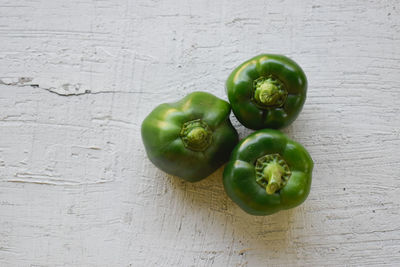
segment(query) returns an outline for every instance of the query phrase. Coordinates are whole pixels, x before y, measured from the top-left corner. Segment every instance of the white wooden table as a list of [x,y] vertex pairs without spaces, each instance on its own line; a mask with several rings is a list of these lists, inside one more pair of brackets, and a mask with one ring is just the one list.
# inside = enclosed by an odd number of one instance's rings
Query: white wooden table
[[[297,1],[199,1],[27,0],[0,0],[0,266],[324,266],[400,266],[400,2],[395,0],[379,1]],[[146,157],[140,134],[140,125],[145,116],[159,103],[174,101],[195,90],[207,91],[225,99],[224,82],[235,65],[253,56],[264,52],[285,54],[300,63],[309,79],[308,99],[300,116],[285,132],[309,150],[315,162],[312,189],[307,201],[298,208],[266,217],[256,217],[245,214],[227,198],[221,183],[222,168],[205,180],[194,184],[185,183],[158,170]],[[231,116],[242,138],[250,133]]]

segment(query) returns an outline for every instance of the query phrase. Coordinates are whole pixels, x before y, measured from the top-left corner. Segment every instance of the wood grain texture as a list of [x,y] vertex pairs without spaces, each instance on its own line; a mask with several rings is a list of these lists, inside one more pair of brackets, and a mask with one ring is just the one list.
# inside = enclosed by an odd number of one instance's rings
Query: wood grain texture
[[[246,1],[203,1],[21,0],[0,0],[0,266],[339,266],[400,266],[400,260],[400,5],[398,1],[322,1],[318,0]],[[204,90],[225,99],[224,83],[231,70],[242,61],[263,52],[285,54],[299,63],[306,72],[309,82],[308,98],[300,116],[285,132],[309,150],[315,162],[312,189],[308,200],[298,208],[266,217],[255,217],[245,214],[227,198],[221,183],[222,168],[205,180],[194,184],[185,183],[158,170],[147,160],[140,136],[140,122],[158,103],[174,101],[195,90]],[[250,133],[232,117],[235,126],[243,137]]]

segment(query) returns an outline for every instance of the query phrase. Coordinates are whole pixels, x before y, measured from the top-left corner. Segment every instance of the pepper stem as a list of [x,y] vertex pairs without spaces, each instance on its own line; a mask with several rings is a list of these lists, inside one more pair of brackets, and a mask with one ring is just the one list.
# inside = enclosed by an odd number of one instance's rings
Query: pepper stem
[[195,127],[194,129],[190,130],[191,131],[187,134],[188,142],[193,145],[200,144],[204,141],[207,136],[207,132],[201,127]]
[[206,150],[212,141],[212,131],[208,125],[203,120],[197,119],[198,120],[189,121],[183,124],[181,129],[180,136],[185,147],[191,150],[196,151],[202,151]]
[[282,176],[285,170],[275,161],[273,161],[267,165],[263,172],[264,180],[268,181],[268,185],[266,187],[266,192],[271,195],[275,193],[277,191],[282,187]]
[[273,77],[260,77],[254,81],[254,95],[253,99],[260,108],[264,108],[279,107],[283,105],[286,99],[288,93],[284,86],[282,82],[277,79]]
[[279,91],[277,87],[272,83],[267,80],[258,85],[255,92],[255,99],[261,103],[265,105],[274,105],[279,97]]
[[267,194],[272,195],[282,189],[286,184],[291,174],[290,168],[283,158],[278,154],[267,154],[257,159],[255,163],[256,178],[256,182],[265,190]]

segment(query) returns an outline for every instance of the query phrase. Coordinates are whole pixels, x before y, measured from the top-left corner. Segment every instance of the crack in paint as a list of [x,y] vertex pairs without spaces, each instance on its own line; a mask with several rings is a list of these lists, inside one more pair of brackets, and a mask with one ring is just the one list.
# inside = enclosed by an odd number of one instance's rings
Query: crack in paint
[[[0,85],[12,86],[23,87],[28,87],[37,88],[48,91],[48,92],[53,93],[57,95],[66,97],[77,96],[92,94],[92,95],[103,94],[142,94],[142,92],[130,91],[132,92],[126,91],[111,91],[113,90],[96,91],[94,92],[88,89],[87,89],[79,93],[80,84],[74,84],[66,83],[61,86],[62,89],[59,89],[55,87],[43,87],[38,84],[34,83],[30,83],[35,79],[31,77],[18,77],[18,81],[12,82],[6,82],[0,79]],[[70,92],[68,87],[73,86],[77,92]],[[58,90],[63,90],[63,93]]]

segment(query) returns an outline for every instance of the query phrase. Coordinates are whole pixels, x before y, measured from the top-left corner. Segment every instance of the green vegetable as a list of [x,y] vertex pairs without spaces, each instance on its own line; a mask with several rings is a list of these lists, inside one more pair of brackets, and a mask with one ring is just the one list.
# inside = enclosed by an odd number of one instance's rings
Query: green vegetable
[[223,181],[225,190],[229,197],[245,211],[250,214],[257,215],[268,215],[285,209],[289,209],[300,205],[307,197],[310,191],[313,162],[309,154],[304,147],[293,141],[277,130],[266,129],[255,132],[244,139],[236,146],[231,155],[230,159],[225,168],[223,176]]
[[143,121],[141,130],[143,142],[149,159],[160,169],[170,174],[178,176],[188,181],[193,182],[198,181],[208,176],[228,160],[230,154],[238,141],[238,136],[229,119],[230,110],[231,110],[229,103],[218,98],[211,94],[203,92],[195,92],[188,95],[178,102],[162,104],[155,108]]
[[254,129],[273,128],[277,129],[285,127],[292,123],[296,118],[300,112],[306,99],[307,81],[306,77],[302,69],[292,60],[282,55],[262,54],[251,59],[243,63],[234,70],[230,75],[226,83],[228,97],[235,115],[239,121],[248,128]]

